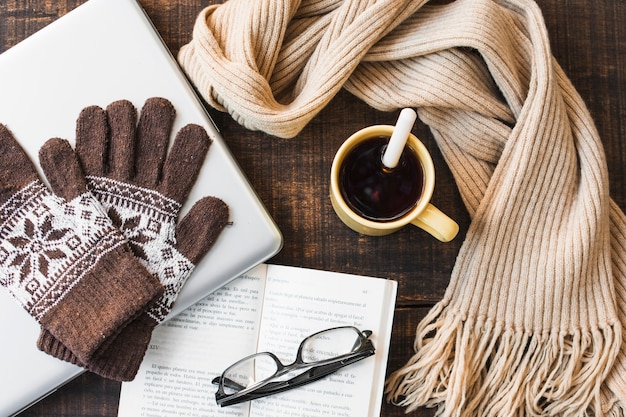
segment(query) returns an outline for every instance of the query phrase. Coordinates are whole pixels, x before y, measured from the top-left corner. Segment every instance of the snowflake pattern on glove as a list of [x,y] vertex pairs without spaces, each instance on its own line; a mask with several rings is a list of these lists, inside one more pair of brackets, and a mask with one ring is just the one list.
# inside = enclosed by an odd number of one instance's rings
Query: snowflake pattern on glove
[[176,249],[176,219],[182,205],[156,191],[103,177],[90,176],[86,178],[92,192],[107,211],[109,217],[128,240],[131,248],[136,256],[149,272],[158,278],[165,288],[164,294],[153,307],[148,310],[147,314],[158,323],[162,322],[169,312],[185,282],[196,266]]
[[66,201],[52,194],[41,181],[35,180],[16,193],[0,207],[0,281],[33,317],[39,319],[51,308],[63,298],[98,261],[105,253],[126,242],[113,226],[97,200],[89,193],[83,194],[70,201]]

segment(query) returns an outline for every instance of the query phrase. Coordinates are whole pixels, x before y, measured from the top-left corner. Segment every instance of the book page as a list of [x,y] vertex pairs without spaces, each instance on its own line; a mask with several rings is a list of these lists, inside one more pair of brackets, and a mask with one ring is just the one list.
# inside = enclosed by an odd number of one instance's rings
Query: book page
[[247,405],[231,409],[217,407],[215,400],[216,386],[211,383],[212,378],[220,375],[225,368],[239,359],[256,351],[259,323],[262,307],[266,265],[261,265],[233,281],[161,325],[154,330],[148,351],[135,380],[122,384],[118,417],[162,417],[183,416],[188,417],[229,416],[248,417]]
[[362,330],[371,330],[374,334],[370,337],[376,349],[376,355],[364,359],[318,381],[289,391],[253,401],[250,410],[251,417],[297,416],[302,417],[352,417],[379,416],[391,327],[397,285],[394,281],[306,269],[269,265],[258,350],[274,352],[285,365],[293,363],[299,345],[304,338],[318,331],[333,327],[352,325]]
[[[379,415],[389,344],[397,284],[393,281],[299,268],[270,265],[262,265],[225,286],[155,329],[145,358],[135,381],[122,384],[118,417],[223,416],[252,417],[323,417],[362,417]],[[236,361],[257,351],[272,351],[286,364],[293,362],[298,346],[305,337],[320,330],[350,324],[362,330],[371,330],[376,354],[311,384],[279,394],[249,402],[221,408],[215,402],[216,387],[210,381]]]

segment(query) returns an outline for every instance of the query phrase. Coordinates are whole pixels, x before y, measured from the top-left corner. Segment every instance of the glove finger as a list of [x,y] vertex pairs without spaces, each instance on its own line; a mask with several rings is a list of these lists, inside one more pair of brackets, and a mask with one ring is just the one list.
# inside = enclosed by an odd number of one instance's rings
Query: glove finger
[[108,129],[106,115],[103,109],[97,106],[91,106],[83,109],[78,118],[76,126],[76,153],[86,176],[104,176],[106,172],[106,162],[108,151]]
[[194,264],[197,264],[213,245],[220,233],[228,222],[229,212],[228,206],[220,199],[213,197],[204,197],[194,204],[190,211],[179,223],[176,229],[177,249],[188,259]]
[[16,140],[6,126],[0,124],[0,206],[6,202],[10,197],[30,183],[39,178],[35,168],[32,162]]
[[161,182],[157,190],[163,194],[181,203],[185,201],[198,176],[198,174],[202,166],[211,143],[211,141],[206,132],[200,125],[187,125],[178,132],[175,140],[164,164]]
[[56,195],[68,201],[71,200],[87,191],[87,185],[77,157],[69,143],[64,139],[54,138],[47,141],[42,147],[39,152],[40,164],[44,172],[52,190]]
[[169,138],[175,114],[175,110],[168,100],[161,98],[149,98],[142,108],[138,126],[137,135],[135,175],[135,183],[140,186],[155,189],[161,178],[161,172],[169,142]]
[[135,130],[136,124],[136,111],[132,103],[126,100],[120,100],[110,104],[106,110],[110,136],[109,144],[108,167],[108,177],[123,181],[129,181],[134,175]]

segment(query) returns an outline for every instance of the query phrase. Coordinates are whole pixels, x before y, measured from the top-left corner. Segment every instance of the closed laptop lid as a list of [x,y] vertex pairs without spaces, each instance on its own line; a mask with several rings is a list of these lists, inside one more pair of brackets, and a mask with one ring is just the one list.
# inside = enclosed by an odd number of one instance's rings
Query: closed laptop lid
[[[74,142],[75,121],[81,109],[90,105],[106,106],[115,100],[127,99],[140,109],[147,98],[155,96],[165,97],[172,102],[177,112],[173,133],[189,122],[203,125],[213,141],[199,178],[183,208],[181,217],[196,200],[206,195],[215,195],[229,204],[231,225],[226,227],[209,253],[196,268],[177,300],[171,316],[194,303],[237,276],[274,255],[281,249],[282,241],[281,234],[236,163],[219,133],[178,66],[136,0],[91,0],[0,55],[0,123],[6,124],[37,166],[39,148],[50,137],[62,137]],[[35,345],[39,332],[39,326],[4,289],[0,286],[0,331],[3,341],[0,345],[0,393],[0,415],[14,414],[62,384],[81,373],[81,369],[40,352]]]

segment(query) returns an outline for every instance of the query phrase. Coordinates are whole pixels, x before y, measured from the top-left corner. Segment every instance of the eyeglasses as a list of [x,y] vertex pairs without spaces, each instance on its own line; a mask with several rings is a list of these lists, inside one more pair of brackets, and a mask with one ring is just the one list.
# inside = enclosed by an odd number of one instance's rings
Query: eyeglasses
[[296,359],[292,364],[284,365],[277,356],[269,352],[256,353],[240,360],[226,369],[221,376],[213,379],[212,383],[218,385],[218,389],[216,393],[216,401],[219,406],[227,406],[259,398],[278,393],[316,381],[346,366],[361,360],[374,354],[376,350],[369,338],[373,332],[367,330],[363,331],[351,326],[342,326],[321,331],[308,336],[302,341],[298,349]]

